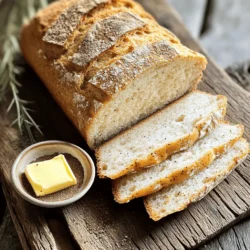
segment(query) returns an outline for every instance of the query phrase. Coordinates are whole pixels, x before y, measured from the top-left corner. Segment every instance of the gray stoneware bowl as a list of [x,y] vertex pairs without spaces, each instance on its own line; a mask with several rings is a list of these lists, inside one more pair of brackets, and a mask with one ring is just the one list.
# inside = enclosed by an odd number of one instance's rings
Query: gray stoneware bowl
[[[77,146],[63,141],[44,141],[32,145],[27,148],[20,153],[16,159],[12,167],[11,177],[15,188],[19,195],[27,201],[35,205],[43,207],[52,208],[65,206],[70,204],[78,200],[85,195],[92,185],[94,181],[95,175],[95,166],[90,156],[84,150]],[[59,201],[42,201],[34,197],[27,192],[23,185],[21,180],[21,176],[24,172],[26,166],[33,161],[38,158],[45,155],[51,155],[58,152],[71,154],[74,157],[79,160],[83,168],[84,173],[83,182],[79,189],[79,191],[70,198]]]

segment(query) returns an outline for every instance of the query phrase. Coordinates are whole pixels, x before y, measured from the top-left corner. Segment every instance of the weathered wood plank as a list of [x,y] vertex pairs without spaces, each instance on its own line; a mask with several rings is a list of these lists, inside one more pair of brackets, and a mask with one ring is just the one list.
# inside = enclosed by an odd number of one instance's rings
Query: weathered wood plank
[[173,6],[180,15],[185,25],[188,29],[194,38],[198,38],[200,35],[204,19],[205,9],[206,11],[207,0],[188,0],[190,1],[184,0],[164,0]]
[[216,249],[225,250],[248,250],[250,245],[250,236],[249,238],[250,232],[250,220],[246,220],[248,221],[243,222],[238,225],[235,226],[224,233],[210,243],[206,245],[199,249],[201,250],[212,250]]
[[[247,220],[241,223],[226,231],[221,235],[216,238],[200,249],[203,250],[210,250],[219,249],[223,250],[248,249],[250,245],[250,217]],[[234,81],[244,88],[246,90],[250,92],[250,71],[248,70],[250,66],[250,61],[245,61],[247,62],[236,65],[228,67],[226,71]],[[238,171],[244,171],[241,167]]]
[[0,210],[0,225],[1,225],[6,209],[6,203],[2,189],[1,180],[1,172],[0,175],[0,205],[1,203]]
[[[4,193],[7,198],[7,202],[10,213],[14,223],[21,242],[24,249],[54,249],[55,243],[53,236],[49,229],[45,219],[41,210],[38,208],[26,202],[17,195],[12,186],[10,176],[10,171],[13,160],[17,155],[21,148],[28,144],[25,143],[19,146],[19,143],[23,143],[23,141],[20,141],[20,137],[19,133],[16,129],[7,127],[3,127],[3,123],[4,119],[2,118],[0,123],[2,130],[0,145],[3,150],[0,151],[0,155],[1,161],[0,160],[1,171],[3,175],[3,189]],[[12,199],[8,199],[9,196]]]
[[4,218],[0,226],[0,249],[3,250],[20,250],[22,249],[18,238],[17,233],[15,229],[10,215],[7,209],[5,214],[4,217]]
[[[227,182],[223,183],[202,201],[191,206],[186,210],[168,217],[157,223],[150,221],[143,207],[141,200],[137,200],[125,205],[116,204],[113,200],[109,181],[96,179],[94,186],[86,196],[77,203],[57,211],[65,220],[73,238],[76,248],[86,249],[180,249],[191,248],[203,243],[227,227],[241,219],[248,214],[250,206],[248,197],[250,188],[250,174],[248,170],[249,158],[239,169],[231,175]],[[1,127],[3,134],[0,139],[0,162],[8,203],[21,240],[26,242],[26,249],[59,249],[58,242],[48,223],[47,214],[53,216],[54,210],[39,209],[23,201],[14,191],[10,181],[10,167],[19,151],[27,145],[18,134],[17,130],[8,127],[9,120],[0,119]],[[33,107],[36,112],[35,117],[38,123],[42,125],[46,139],[63,139],[77,144],[86,148],[80,136],[52,99],[42,84],[27,67],[23,80],[25,84],[22,90],[28,100],[37,100]],[[248,101],[250,95],[232,82],[228,76],[211,61],[205,75],[200,88],[215,93],[226,94],[229,98],[229,116],[231,120],[244,122],[246,126],[246,137],[250,140],[250,115]],[[141,1],[157,18],[161,23],[176,33],[184,43],[196,50],[201,51],[199,45],[195,42],[173,13],[171,9],[160,0],[153,1]],[[242,206],[237,206],[236,201],[240,201]],[[244,186],[238,185],[245,181]]]

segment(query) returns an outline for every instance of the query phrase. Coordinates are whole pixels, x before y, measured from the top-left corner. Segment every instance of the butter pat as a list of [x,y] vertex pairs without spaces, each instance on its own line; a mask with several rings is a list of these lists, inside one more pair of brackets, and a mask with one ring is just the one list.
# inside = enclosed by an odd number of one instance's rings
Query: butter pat
[[77,181],[71,169],[64,156],[64,155],[60,154],[52,159],[40,162],[32,163],[27,166],[25,170],[25,175],[32,187],[37,197],[42,196],[56,192],[77,184]]

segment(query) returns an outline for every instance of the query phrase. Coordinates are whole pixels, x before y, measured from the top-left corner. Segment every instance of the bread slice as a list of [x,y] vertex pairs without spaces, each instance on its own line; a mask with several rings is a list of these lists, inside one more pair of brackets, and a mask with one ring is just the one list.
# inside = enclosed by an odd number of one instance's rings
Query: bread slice
[[115,199],[118,203],[124,203],[128,202],[132,199],[148,195],[158,191],[164,187],[167,187],[174,184],[179,183],[205,168],[212,163],[214,159],[224,151],[228,147],[234,144],[242,135],[244,130],[243,125],[231,125],[221,121],[216,128],[206,136],[198,141],[186,150],[175,154],[165,161],[150,168],[139,171],[134,174],[122,177],[119,179],[113,181],[113,192]]
[[27,24],[23,27],[21,35],[21,48],[25,58],[40,77],[55,99],[83,136],[90,147],[94,149],[101,144],[187,93],[195,89],[202,76],[202,72],[205,68],[207,62],[204,56],[185,47],[180,42],[173,34],[161,26],[136,2],[129,0],[62,0],[52,4],[42,10]]
[[212,128],[215,122],[224,117],[226,110],[227,99],[223,96],[212,95],[199,91],[194,91],[138,124],[104,144],[96,150],[98,175],[103,178],[107,177],[115,179],[130,172],[138,170],[144,167],[159,163],[166,159],[172,153],[177,152],[186,148],[193,144],[197,139],[205,134],[209,128]]
[[230,147],[217,159],[206,169],[190,177],[190,178],[179,184],[177,184],[169,188],[165,188],[160,191],[145,198],[144,199],[144,203],[147,211],[149,215],[153,220],[157,221],[164,217],[168,215],[185,209],[188,205],[201,199],[214,188],[224,179],[228,176],[235,167],[241,162],[242,162],[247,155],[249,151],[249,146],[246,140],[241,138],[231,147]]

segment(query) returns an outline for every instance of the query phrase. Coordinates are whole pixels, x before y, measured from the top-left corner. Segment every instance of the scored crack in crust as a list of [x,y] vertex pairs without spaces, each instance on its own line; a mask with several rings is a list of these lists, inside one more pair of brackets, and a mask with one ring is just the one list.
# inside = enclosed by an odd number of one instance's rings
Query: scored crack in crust
[[128,32],[146,25],[146,23],[138,16],[128,12],[121,12],[94,24],[85,36],[82,42],[75,53],[73,54],[71,59],[73,63],[78,66],[85,67],[90,61],[103,52],[113,46],[120,37]]
[[106,3],[109,1],[107,0],[75,0],[71,6],[66,9],[52,25],[46,32],[43,38],[43,41],[54,44],[62,46],[65,44],[69,36],[77,27],[81,20],[83,15],[87,13],[91,10],[97,6],[102,3]]
[[164,28],[157,25],[147,25],[142,27],[143,28],[129,32],[128,34],[119,39],[113,47],[105,51],[106,52],[101,54],[95,59],[93,59],[84,72],[84,79],[83,84],[88,81],[97,74],[97,72],[112,64],[119,60],[125,55],[132,52],[141,47],[151,44],[163,41],[168,41],[170,46],[173,46],[174,43],[178,44],[179,42],[176,37]]
[[108,67],[98,71],[95,76],[88,81],[88,83],[92,84],[103,90],[106,94],[111,95],[117,92],[144,71],[145,71],[157,63],[162,63],[166,62],[170,60],[178,55],[177,51],[170,45],[168,41],[164,40],[164,41],[157,42],[152,44],[146,45],[135,50],[125,55],[119,60],[116,61]]
[[147,22],[148,20],[155,21],[148,13],[144,12],[140,5],[126,0],[72,0],[66,1],[62,0],[48,6],[45,10],[40,11],[36,17],[38,25],[41,25],[43,48],[44,52],[49,59],[56,59],[65,54],[63,60],[67,61],[78,48],[85,36],[95,23],[97,23],[107,18],[120,12],[130,12],[135,15],[139,13],[142,19]]

